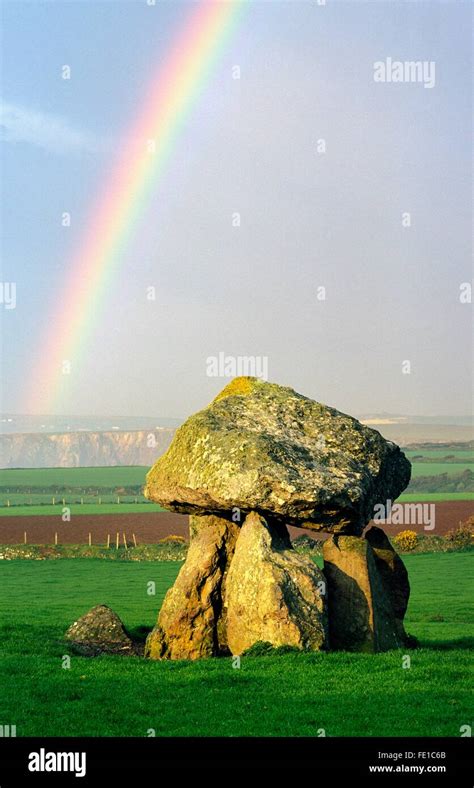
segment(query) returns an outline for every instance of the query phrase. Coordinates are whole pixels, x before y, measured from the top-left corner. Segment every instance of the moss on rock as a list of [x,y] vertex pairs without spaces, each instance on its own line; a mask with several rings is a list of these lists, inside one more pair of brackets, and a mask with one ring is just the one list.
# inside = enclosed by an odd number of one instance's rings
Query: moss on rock
[[397,445],[385,440],[376,430],[361,424],[358,420],[299,394],[290,388],[248,377],[239,377],[228,384],[209,406],[190,417],[177,432],[171,446],[147,474],[145,495],[175,512],[208,514],[229,517],[236,507],[244,514],[257,510],[264,516],[307,528],[360,534],[372,516],[375,505],[388,499],[394,500],[407,485],[410,478],[410,464]]

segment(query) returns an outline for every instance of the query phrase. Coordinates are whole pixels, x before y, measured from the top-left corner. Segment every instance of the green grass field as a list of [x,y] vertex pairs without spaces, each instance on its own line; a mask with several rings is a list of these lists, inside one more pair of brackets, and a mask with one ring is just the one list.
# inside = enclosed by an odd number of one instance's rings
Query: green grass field
[[459,474],[466,470],[474,471],[474,463],[416,463],[412,463],[412,478],[417,478],[423,476],[435,476],[443,474]]
[[[160,512],[165,511],[160,505],[146,502],[142,503],[125,503],[115,504],[111,503],[95,504],[65,504],[71,509],[71,516],[98,514],[115,514],[138,513]],[[21,516],[52,515],[60,516],[62,509],[62,504],[56,504],[55,506],[49,505],[36,505],[14,506],[8,507],[4,506],[0,507],[0,516]]]
[[[141,508],[126,508],[131,505],[138,506],[147,505],[148,501],[143,496],[143,489],[147,468],[140,466],[118,466],[116,467],[75,468],[19,469],[0,470],[0,514],[20,515],[57,514],[63,505],[84,507],[80,512],[84,514],[101,513],[117,513],[117,508],[106,508],[119,505],[125,507],[120,511],[141,511]],[[23,507],[28,507],[27,512],[23,511]],[[94,509],[86,508],[93,505]]]
[[[313,736],[323,727],[327,736],[458,736],[461,725],[470,723],[472,713],[469,672],[472,662],[468,649],[474,635],[469,600],[474,564],[473,554],[435,554],[404,557],[413,584],[406,629],[420,639],[422,648],[409,652],[411,668],[402,668],[403,651],[374,655],[335,653],[242,658],[240,669],[233,669],[231,658],[186,662],[151,662],[131,657],[72,658],[70,670],[62,669],[62,656],[71,652],[61,639],[68,625],[97,602],[111,604],[129,628],[136,632],[152,626],[163,597],[179,570],[179,562],[126,564],[86,560],[0,562],[0,604],[1,670],[6,679],[0,685],[1,724],[17,724],[17,736],[145,736],[151,727],[158,736],[216,735]],[[147,582],[156,581],[156,596],[147,596]]]
[[426,502],[449,501],[459,501],[474,500],[474,493],[468,492],[458,492],[436,493],[431,493],[419,492],[417,493],[405,493],[398,497],[396,502]]
[[113,487],[131,484],[144,484],[146,472],[150,469],[145,466],[114,466],[110,467],[58,468],[23,469],[6,469],[0,470],[0,488],[18,485],[24,486],[39,487],[61,486],[82,487],[94,486]]
[[431,449],[427,449],[409,450],[405,449],[403,450],[406,456],[411,460],[415,457],[422,457],[425,459],[430,460],[438,458],[453,457],[457,459],[463,460],[463,459],[472,461],[473,455],[473,451],[471,448],[461,449],[451,449],[443,448]]

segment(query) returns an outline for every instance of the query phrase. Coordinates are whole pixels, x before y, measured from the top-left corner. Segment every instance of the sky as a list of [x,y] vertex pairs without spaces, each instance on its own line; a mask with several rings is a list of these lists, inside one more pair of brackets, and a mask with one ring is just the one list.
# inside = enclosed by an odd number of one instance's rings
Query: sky
[[[345,412],[462,416],[472,409],[472,305],[465,296],[471,278],[471,123],[470,2],[312,2],[248,2],[174,139],[168,159],[135,220],[98,302],[83,311],[84,342],[79,356],[71,346],[71,373],[46,369],[39,379],[34,371],[47,355],[47,342],[60,302],[74,304],[75,294],[68,291],[71,268],[81,253],[96,201],[111,190],[110,173],[120,159],[154,73],[165,63],[169,46],[196,7],[196,2],[126,2],[7,0],[3,3],[1,157],[2,173],[1,410],[10,413],[183,417],[206,405],[229,380],[223,375],[210,377],[210,357],[257,357],[271,379]],[[387,59],[425,63],[425,78],[389,82]],[[375,81],[374,63],[384,63],[386,81]],[[6,296],[13,282],[16,295],[14,309]],[[71,226],[62,226],[63,212],[70,212]],[[70,80],[63,79],[63,65],[70,66]]]

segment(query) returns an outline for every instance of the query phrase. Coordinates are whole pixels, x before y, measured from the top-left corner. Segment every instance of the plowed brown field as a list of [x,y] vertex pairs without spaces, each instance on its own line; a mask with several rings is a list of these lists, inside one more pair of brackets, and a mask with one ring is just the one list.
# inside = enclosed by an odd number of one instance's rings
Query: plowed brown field
[[[109,533],[113,542],[118,531],[122,540],[124,531],[128,540],[131,541],[134,533],[138,543],[154,543],[171,534],[181,535],[188,539],[188,516],[169,513],[128,514],[78,515],[73,517],[69,523],[64,523],[60,516],[4,517],[0,518],[0,544],[22,544],[26,530],[28,544],[50,544],[54,542],[54,535],[57,531],[59,543],[86,544],[90,532],[93,544],[104,544]],[[453,501],[451,502],[436,502],[435,507],[436,520],[434,530],[425,533],[443,534],[474,514],[474,501]],[[385,529],[389,535],[394,535],[407,528],[423,533],[423,526],[411,525],[396,526],[388,524]],[[292,539],[303,533],[319,536],[309,530],[290,527]],[[325,534],[319,534],[320,538],[324,538]]]

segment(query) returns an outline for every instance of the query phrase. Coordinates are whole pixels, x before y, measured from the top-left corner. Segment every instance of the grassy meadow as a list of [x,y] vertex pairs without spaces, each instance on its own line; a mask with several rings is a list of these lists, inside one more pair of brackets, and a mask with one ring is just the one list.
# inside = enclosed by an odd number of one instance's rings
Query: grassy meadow
[[22,468],[16,469],[0,469],[0,489],[7,487],[12,488],[17,486],[37,488],[52,487],[56,489],[69,488],[105,487],[110,488],[125,485],[143,485],[146,473],[148,469],[146,466],[111,466],[105,467],[51,468],[26,469]]
[[414,462],[412,465],[412,478],[418,478],[424,476],[436,476],[448,473],[461,473],[466,470],[474,471],[474,462],[458,463],[446,463],[442,462],[438,463],[418,463]]
[[[66,504],[71,512],[71,516],[84,515],[117,514],[161,512],[165,511],[160,505],[145,501],[138,503],[88,503],[80,504],[68,503],[66,498]],[[6,506],[0,506],[0,517],[32,517],[41,515],[45,516],[60,515],[62,511],[63,504],[60,502],[54,505],[41,504]],[[448,500],[446,497],[442,500]]]
[[[242,657],[240,670],[233,668],[231,658],[198,661],[152,662],[134,657],[104,656],[92,659],[72,655],[70,670],[62,667],[62,657],[71,653],[61,637],[69,625],[96,603],[109,603],[132,632],[143,636],[153,624],[164,595],[179,570],[181,562],[125,563],[92,560],[32,561],[0,561],[0,608],[1,668],[0,703],[3,724],[17,724],[17,736],[146,736],[151,728],[159,736],[278,736],[315,736],[323,728],[327,736],[458,736],[461,725],[471,722],[470,671],[474,630],[470,602],[474,564],[473,553],[404,556],[413,588],[406,622],[408,631],[419,639],[421,648],[408,652],[396,651],[375,655],[340,653],[288,654],[284,656]],[[147,595],[147,582],[156,582],[156,596]],[[411,667],[402,668],[404,653],[410,656]]]

